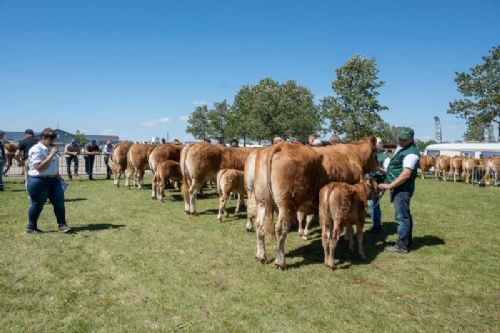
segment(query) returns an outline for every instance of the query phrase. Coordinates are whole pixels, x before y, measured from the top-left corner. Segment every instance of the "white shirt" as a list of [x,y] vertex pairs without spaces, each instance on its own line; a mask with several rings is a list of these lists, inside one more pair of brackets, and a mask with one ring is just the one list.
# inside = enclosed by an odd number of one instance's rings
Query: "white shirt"
[[103,153],[107,153],[111,154],[111,153],[113,149],[113,145],[112,144],[109,148],[107,144],[106,143],[103,147],[102,151]]
[[[417,168],[417,163],[419,160],[419,156],[415,154],[409,154],[404,157],[403,162],[403,168],[408,168],[412,170],[414,170],[416,166]],[[386,159],[385,161],[384,159],[384,169],[388,169],[387,168],[389,164],[390,160]],[[394,157],[402,148],[401,146],[397,146],[397,148],[393,155]]]
[[60,154],[58,153],[53,157],[49,165],[44,169],[39,171],[35,169],[34,165],[43,162],[50,154],[51,148],[46,146],[40,142],[31,147],[28,153],[28,164],[29,168],[28,175],[31,176],[50,176],[58,174],[59,162],[59,158]]

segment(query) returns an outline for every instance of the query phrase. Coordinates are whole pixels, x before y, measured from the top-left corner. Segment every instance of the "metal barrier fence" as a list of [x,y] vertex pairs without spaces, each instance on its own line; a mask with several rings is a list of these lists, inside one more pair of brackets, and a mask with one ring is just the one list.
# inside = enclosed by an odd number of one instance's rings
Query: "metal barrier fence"
[[[106,166],[104,162],[104,155],[96,155],[94,160],[93,173],[95,175],[106,175]],[[6,176],[22,176],[24,167],[19,167],[17,161],[13,160],[12,166],[7,173]],[[64,176],[67,175],[66,156],[63,155],[59,157],[59,173]],[[86,175],[84,158],[81,154],[78,157],[78,175]],[[74,174],[74,160],[71,163],[71,173]]]

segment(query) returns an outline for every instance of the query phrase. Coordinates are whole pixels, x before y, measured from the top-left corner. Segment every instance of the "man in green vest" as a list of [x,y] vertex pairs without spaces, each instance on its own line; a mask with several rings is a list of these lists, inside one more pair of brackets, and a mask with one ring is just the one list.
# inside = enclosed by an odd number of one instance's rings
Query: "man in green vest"
[[415,181],[417,174],[417,168],[419,163],[420,153],[414,142],[414,130],[408,127],[400,127],[398,135],[398,146],[387,167],[386,183],[378,185],[380,189],[390,190],[391,202],[394,202],[395,212],[395,219],[398,225],[397,230],[398,238],[395,246],[386,247],[386,252],[399,253],[408,253],[412,244],[412,234],[413,222],[410,210],[410,201],[415,189]]

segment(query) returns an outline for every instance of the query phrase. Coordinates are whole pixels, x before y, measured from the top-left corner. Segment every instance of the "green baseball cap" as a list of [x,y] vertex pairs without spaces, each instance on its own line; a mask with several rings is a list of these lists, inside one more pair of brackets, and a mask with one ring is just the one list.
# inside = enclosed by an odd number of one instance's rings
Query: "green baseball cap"
[[408,127],[400,127],[398,133],[398,138],[406,140],[407,139],[413,139],[414,137],[414,130]]

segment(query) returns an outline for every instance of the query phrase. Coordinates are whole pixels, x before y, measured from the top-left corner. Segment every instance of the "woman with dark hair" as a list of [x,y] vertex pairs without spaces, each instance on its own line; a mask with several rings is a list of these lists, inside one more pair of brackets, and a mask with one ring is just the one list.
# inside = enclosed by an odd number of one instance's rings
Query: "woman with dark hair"
[[45,128],[41,134],[41,140],[30,149],[28,155],[28,168],[29,166],[27,186],[28,193],[31,199],[31,206],[28,212],[29,221],[26,231],[27,234],[39,234],[43,232],[37,226],[37,221],[48,198],[53,206],[60,232],[66,233],[71,231],[71,227],[67,226],[65,217],[64,194],[61,181],[62,179],[58,172],[59,166],[59,158],[60,154],[54,144],[57,134],[50,128]]

